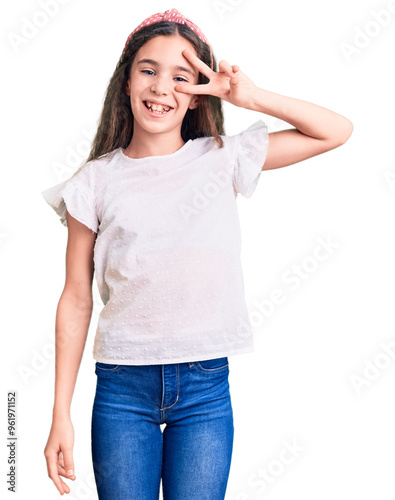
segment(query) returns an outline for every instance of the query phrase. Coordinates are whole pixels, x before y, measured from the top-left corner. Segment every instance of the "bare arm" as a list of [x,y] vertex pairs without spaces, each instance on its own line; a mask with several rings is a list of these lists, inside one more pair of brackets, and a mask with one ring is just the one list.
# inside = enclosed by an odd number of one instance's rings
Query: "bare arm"
[[52,427],[44,453],[47,461],[48,474],[61,494],[70,492],[68,485],[60,479],[60,475],[75,480],[75,474],[67,475],[66,471],[70,469],[74,470],[72,451],[74,440],[74,434],[70,416],[71,402],[84,349],[92,313],[93,302],[92,297],[92,283],[94,270],[93,251],[96,234],[80,222],[75,219],[67,212],[68,238],[66,253],[66,276],[65,285],[58,304],[56,315],[55,336],[56,359],[55,364],[55,391]]
[[205,84],[194,85],[182,82],[174,86],[177,92],[199,95],[204,94],[216,96],[237,106],[271,115],[289,123],[296,128],[269,134],[268,149],[265,161],[262,170],[273,169],[293,164],[333,149],[345,143],[353,132],[353,124],[345,117],[333,111],[313,103],[282,95],[257,87],[251,79],[241,71],[238,65],[231,65],[223,59],[219,63],[219,72],[214,72],[190,50],[186,49],[182,52],[187,61],[208,78],[209,82]]
[[342,115],[313,103],[282,95],[259,88],[257,88],[248,110],[249,109],[271,115],[289,123],[296,128],[270,133],[267,154],[262,170],[273,169],[290,165],[333,149],[345,143],[351,135],[353,128],[352,122]]
[[70,216],[67,211],[67,218],[69,233],[66,254],[66,279],[64,288],[58,304],[55,329],[56,333],[56,363],[54,415],[70,415],[71,402],[86,340],[92,313],[92,284],[94,268],[93,259],[93,248],[96,235],[84,225]]

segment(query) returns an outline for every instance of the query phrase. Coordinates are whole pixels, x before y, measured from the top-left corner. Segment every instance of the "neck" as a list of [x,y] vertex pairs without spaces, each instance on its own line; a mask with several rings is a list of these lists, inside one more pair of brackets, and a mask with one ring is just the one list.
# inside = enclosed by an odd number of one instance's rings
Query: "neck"
[[132,140],[124,151],[124,154],[132,158],[143,158],[153,156],[159,156],[171,154],[180,149],[185,143],[182,139],[180,130],[174,130],[167,132],[154,134],[138,127],[134,128]]

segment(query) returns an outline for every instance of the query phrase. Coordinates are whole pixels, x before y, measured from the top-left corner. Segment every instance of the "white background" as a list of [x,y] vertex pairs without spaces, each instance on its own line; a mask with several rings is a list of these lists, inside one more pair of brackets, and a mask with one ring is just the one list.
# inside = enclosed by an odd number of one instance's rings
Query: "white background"
[[[250,199],[238,198],[243,237],[242,258],[247,302],[254,328],[255,353],[230,357],[230,382],[235,425],[234,449],[226,499],[233,500],[345,499],[394,500],[395,437],[394,432],[395,333],[394,304],[395,261],[394,212],[395,199],[394,92],[395,2],[346,0],[316,1],[201,0],[197,2],[63,1],[57,12],[24,43],[16,44],[10,37],[21,36],[25,23],[40,20],[44,2],[26,0],[2,5],[2,162],[0,242],[3,365],[2,390],[2,491],[6,491],[6,391],[18,392],[18,498],[56,499],[59,494],[47,474],[43,452],[51,425],[54,384],[54,334],[56,307],[63,288],[67,230],[42,197],[41,191],[69,177],[88,155],[89,144],[101,111],[104,93],[129,33],[149,15],[175,7],[195,22],[210,39],[216,58],[237,65],[261,88],[328,107],[352,120],[354,132],[346,145],[300,163],[262,173],[256,190]],[[101,302],[94,283],[95,309],[72,403],[72,418],[75,430],[74,456],[77,481],[68,481],[71,491],[67,498],[97,499],[90,456],[90,425],[96,378],[91,350]],[[261,118],[272,132],[291,126],[270,116],[225,104],[226,134],[236,134]],[[282,291],[284,301],[263,312],[259,305],[277,289]],[[284,273],[294,274],[294,266],[301,266],[304,276],[296,289],[284,280]],[[315,260],[315,249],[324,241],[333,242],[331,252],[321,250],[322,261]],[[296,455],[284,454],[287,444],[297,446]],[[375,14],[385,9],[381,16],[383,27],[375,19]],[[392,358],[383,349],[392,344]]]

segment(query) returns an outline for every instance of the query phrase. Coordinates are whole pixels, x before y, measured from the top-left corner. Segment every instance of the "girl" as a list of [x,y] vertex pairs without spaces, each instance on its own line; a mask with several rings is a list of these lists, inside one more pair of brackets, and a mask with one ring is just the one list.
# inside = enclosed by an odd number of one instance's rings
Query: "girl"
[[[93,467],[100,500],[158,499],[161,479],[164,499],[217,500],[225,497],[233,445],[233,416],[229,388],[229,356],[253,351],[253,338],[245,301],[240,258],[240,235],[236,201],[237,193],[250,198],[262,171],[287,166],[344,145],[354,129],[349,119],[315,104],[280,95],[258,87],[237,66],[221,60],[217,72],[214,54],[200,29],[174,8],[145,20],[130,34],[108,87],[99,126],[87,162],[69,179],[41,193],[68,228],[65,286],[59,302],[56,319],[56,376],[53,421],[45,451],[48,473],[61,494],[71,492],[61,476],[75,481],[73,453],[74,433],[70,415],[70,406],[92,312],[92,283],[94,270],[103,306],[99,317],[93,350],[97,382],[92,414],[91,440]],[[222,100],[243,108],[268,114],[290,123],[294,128],[270,134],[261,119],[236,136],[224,135]]]

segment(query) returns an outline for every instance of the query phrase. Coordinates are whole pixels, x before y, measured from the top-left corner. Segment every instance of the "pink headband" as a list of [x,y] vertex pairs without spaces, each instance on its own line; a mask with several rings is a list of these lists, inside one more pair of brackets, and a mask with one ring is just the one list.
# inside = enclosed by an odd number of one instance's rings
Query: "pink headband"
[[194,31],[199,38],[205,43],[209,46],[210,51],[211,63],[211,68],[213,71],[213,57],[211,49],[207,39],[203,33],[198,26],[188,19],[177,10],[173,8],[173,9],[165,11],[164,13],[158,13],[151,16],[142,22],[129,36],[126,42],[123,52],[125,52],[127,46],[129,42],[132,37],[136,32],[141,30],[143,27],[157,23],[161,21],[170,21],[175,22],[181,24],[185,24]]

